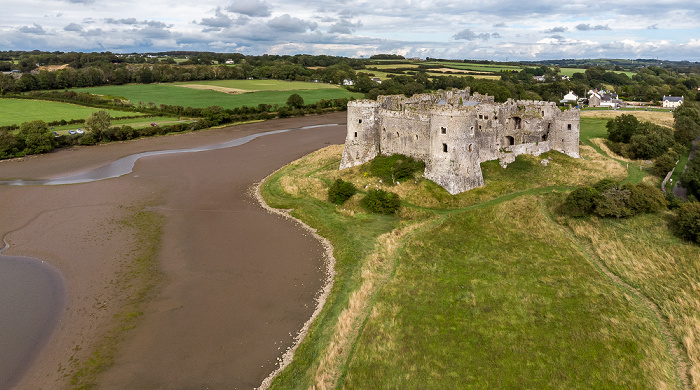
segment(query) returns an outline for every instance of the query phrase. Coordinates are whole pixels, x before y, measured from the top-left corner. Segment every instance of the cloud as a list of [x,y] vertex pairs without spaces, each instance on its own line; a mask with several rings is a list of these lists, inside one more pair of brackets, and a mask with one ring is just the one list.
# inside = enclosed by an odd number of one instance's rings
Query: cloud
[[331,26],[328,31],[329,33],[350,34],[354,32],[357,28],[362,27],[361,21],[354,23],[346,19],[342,19]]
[[493,27],[498,28],[503,28],[507,27],[506,23],[502,22],[498,23],[497,23],[493,25]]
[[117,24],[130,25],[134,25],[139,24],[139,23],[136,18],[119,19],[107,18],[103,20],[109,24]]
[[658,30],[658,28],[657,24],[654,24],[649,26],[648,25],[647,29],[652,30]]
[[544,31],[544,33],[563,33],[568,31],[568,28],[566,27],[561,26],[559,27],[555,27]]
[[46,35],[46,33],[41,26],[35,23],[33,27],[25,26],[23,26],[18,29],[21,33],[29,34],[42,35]]
[[90,4],[94,2],[94,0],[66,0],[70,3],[77,4]]
[[221,12],[221,8],[217,8],[214,17],[210,18],[202,18],[198,24],[209,27],[211,29],[216,29],[227,28],[233,25],[234,21],[229,17]]
[[[478,39],[487,40],[493,36],[492,34],[488,33],[482,33],[478,34],[469,29],[465,29],[452,36],[452,39],[457,40],[465,40],[470,41]],[[498,35],[493,37],[501,37],[496,33],[494,34]]]
[[83,30],[82,26],[79,25],[75,23],[71,23],[67,25],[62,29],[65,31],[82,32]]
[[291,17],[288,13],[283,15],[279,16],[272,19],[267,22],[268,26],[276,30],[286,32],[291,32],[302,33],[308,30],[313,31],[317,29],[317,23],[313,22],[309,22],[299,18]]
[[575,27],[575,28],[580,31],[605,30],[611,30],[607,25],[603,26],[604,25],[598,25],[592,26],[589,24],[580,24]]
[[241,14],[246,15],[252,17],[266,17],[271,15],[270,9],[270,5],[262,0],[239,0],[231,3],[225,10],[229,12]]

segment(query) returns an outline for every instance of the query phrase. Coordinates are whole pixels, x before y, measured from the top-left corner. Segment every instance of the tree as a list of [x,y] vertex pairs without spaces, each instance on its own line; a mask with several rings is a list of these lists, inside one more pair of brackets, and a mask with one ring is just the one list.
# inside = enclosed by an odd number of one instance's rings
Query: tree
[[286,105],[292,108],[302,108],[304,105],[304,100],[300,95],[295,93],[295,94],[290,95],[288,99],[287,100]]
[[84,126],[87,130],[91,132],[93,136],[96,141],[101,140],[104,133],[111,125],[111,119],[110,115],[107,111],[101,110],[91,114],[85,121]]
[[689,202],[679,205],[676,222],[678,227],[678,233],[683,237],[698,243],[700,243],[700,202]]
[[23,154],[34,154],[46,152],[54,149],[57,143],[53,134],[49,131],[48,126],[43,120],[36,120],[38,121],[25,122],[20,125],[19,136],[24,142],[24,147]]
[[638,120],[634,115],[628,114],[623,114],[607,122],[606,126],[608,130],[608,139],[613,142],[629,143],[632,136],[639,133],[639,128],[640,124]]
[[689,161],[688,162],[685,169],[680,178],[680,184],[685,188],[693,195],[697,198],[700,198],[700,158],[696,154],[694,158]]
[[328,188],[328,198],[330,202],[337,204],[342,204],[351,197],[358,191],[353,184],[349,182],[344,181],[339,178]]

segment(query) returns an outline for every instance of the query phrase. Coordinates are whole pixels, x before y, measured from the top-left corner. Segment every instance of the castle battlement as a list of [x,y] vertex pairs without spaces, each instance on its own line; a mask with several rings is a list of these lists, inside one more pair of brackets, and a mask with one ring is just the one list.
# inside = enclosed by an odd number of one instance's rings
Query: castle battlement
[[436,182],[454,194],[484,185],[480,162],[498,159],[504,164],[513,161],[518,154],[538,155],[551,150],[556,150],[575,158],[579,158],[579,110],[573,109],[562,111],[552,102],[525,100],[509,100],[504,103],[495,103],[493,96],[475,94],[471,95],[469,90],[454,90],[415,95],[407,99],[402,95],[380,96],[375,100],[357,100],[348,103],[347,135],[340,170],[370,161],[378,155],[388,155],[400,153],[426,162],[425,177]]

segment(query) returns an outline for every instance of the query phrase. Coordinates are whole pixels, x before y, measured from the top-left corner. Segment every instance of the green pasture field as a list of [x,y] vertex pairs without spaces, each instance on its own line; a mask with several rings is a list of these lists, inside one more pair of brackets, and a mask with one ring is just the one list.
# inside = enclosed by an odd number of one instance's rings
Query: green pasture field
[[448,68],[467,70],[487,72],[499,72],[503,70],[514,71],[519,71],[523,69],[522,67],[518,66],[481,64],[464,63],[442,62],[426,62],[425,65],[439,65]]
[[353,93],[341,88],[335,88],[308,90],[266,91],[238,94],[234,95],[210,90],[202,90],[187,88],[173,84],[134,84],[132,85],[110,86],[74,89],[74,91],[125,98],[135,104],[142,103],[151,103],[200,108],[211,106],[219,106],[228,109],[245,106],[254,107],[260,104],[285,105],[288,98],[291,94],[296,93],[303,97],[305,104],[314,103],[323,99],[346,98],[361,98],[363,94]]
[[[453,196],[435,184],[419,176],[396,185],[378,182],[363,165],[338,171],[343,146],[331,146],[292,163],[268,179],[261,192],[271,206],[291,210],[333,243],[337,274],[333,291],[290,365],[274,380],[271,389],[341,388],[462,389],[507,388],[685,388],[682,377],[690,373],[694,384],[700,380],[700,344],[693,338],[700,324],[700,299],[695,288],[700,284],[700,247],[675,238],[668,227],[669,211],[626,219],[571,218],[560,215],[557,208],[575,186],[590,185],[605,177],[638,182],[624,164],[592,146],[591,140],[606,136],[605,119],[582,118],[580,160],[551,151],[541,156],[520,156],[504,170],[497,162],[482,163],[485,186]],[[369,188],[380,188],[400,194],[403,206],[397,216],[368,215],[358,204]],[[326,201],[327,188],[337,177],[354,184],[360,191],[340,207]],[[551,160],[547,167],[538,163],[543,157]]]
[[403,64],[384,64],[372,65],[368,65],[369,68],[386,69],[407,68],[418,68],[420,64],[416,64],[407,63]]
[[[133,118],[116,120],[112,120],[111,126],[119,126],[128,125],[134,128],[142,128],[151,126],[151,123],[155,123],[160,126],[168,125],[181,122],[191,122],[191,120],[182,120],[176,117],[141,117],[139,118]],[[83,124],[69,124],[71,125],[57,126],[53,127],[51,130],[61,134],[68,134],[68,130],[75,130],[83,127]]]
[[[85,107],[73,104],[45,101],[17,99],[0,99],[0,126],[4,126],[16,124],[18,125],[24,122],[36,120],[41,120],[48,122],[59,120],[67,120],[86,119],[91,113],[102,110],[98,108]],[[112,117],[139,115],[139,113],[111,110],[107,110]]]
[[[574,73],[585,73],[586,69],[582,68],[560,68],[560,70],[559,74],[561,75],[565,75],[571,77],[572,77]],[[622,71],[615,71],[615,73],[624,74],[631,78],[632,76],[636,74],[636,72]]]
[[174,85],[208,85],[250,91],[290,91],[303,90],[326,89],[343,89],[338,86],[325,83],[299,82],[278,80],[205,80],[203,81],[197,81],[182,83],[174,83]]

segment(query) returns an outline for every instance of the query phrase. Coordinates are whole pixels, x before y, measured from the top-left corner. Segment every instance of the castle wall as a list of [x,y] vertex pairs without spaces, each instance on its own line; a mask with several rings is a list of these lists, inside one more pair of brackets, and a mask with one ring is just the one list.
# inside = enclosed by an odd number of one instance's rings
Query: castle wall
[[426,162],[425,177],[436,182],[454,194],[478,187],[484,183],[480,166],[481,162],[499,159],[503,165],[513,161],[517,155],[524,154],[538,155],[551,150],[556,150],[575,158],[579,157],[580,112],[576,110],[561,111],[555,104],[550,102],[509,100],[504,104],[495,103],[493,97],[475,94],[469,97],[469,91],[452,90],[428,94],[419,94],[407,99],[400,95],[380,96],[376,102],[367,100],[353,101],[348,104],[348,131],[340,169],[358,165],[371,160],[379,154],[388,155],[400,153]]
[[473,110],[468,111],[449,108],[431,109],[430,124],[430,156],[426,162],[425,177],[440,185],[453,195],[465,191],[482,186],[484,182],[479,159],[479,144],[476,137],[476,122]]
[[424,160],[429,157],[430,117],[429,115],[408,109],[400,111],[382,110],[380,112],[379,132],[381,148],[380,153],[385,155],[389,155],[397,153],[403,154],[417,159]]
[[379,103],[368,100],[355,101],[348,105],[347,132],[344,150],[341,162],[340,169],[352,167],[374,159],[379,153],[380,143],[377,125],[381,119],[378,114],[379,108]]

